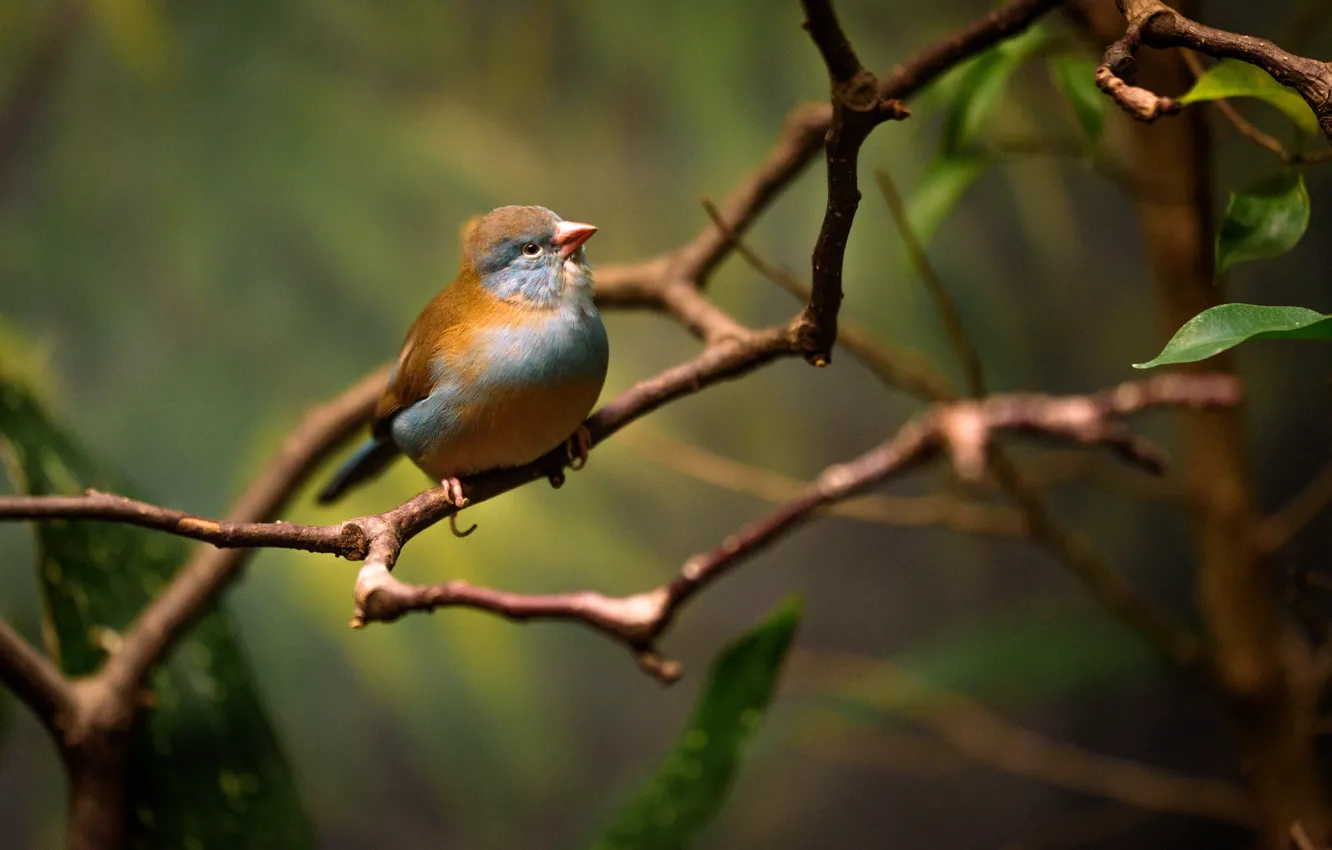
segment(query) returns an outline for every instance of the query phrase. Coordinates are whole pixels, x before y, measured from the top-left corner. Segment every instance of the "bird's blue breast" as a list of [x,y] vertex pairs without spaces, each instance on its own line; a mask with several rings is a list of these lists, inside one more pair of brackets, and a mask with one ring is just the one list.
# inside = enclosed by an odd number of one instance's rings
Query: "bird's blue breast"
[[[481,394],[497,390],[504,391],[528,386],[551,387],[570,380],[604,379],[608,363],[609,346],[604,326],[594,308],[589,304],[566,306],[537,322],[500,325],[476,332],[476,358],[483,363],[480,379],[471,388]],[[441,371],[447,370],[449,364],[440,362]]]

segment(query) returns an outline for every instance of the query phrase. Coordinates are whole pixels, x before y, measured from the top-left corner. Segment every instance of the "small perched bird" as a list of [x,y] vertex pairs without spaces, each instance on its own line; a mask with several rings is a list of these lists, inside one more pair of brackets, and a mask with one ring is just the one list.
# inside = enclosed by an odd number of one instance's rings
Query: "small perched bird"
[[502,206],[471,222],[464,232],[463,256],[457,278],[434,297],[410,329],[374,416],[371,438],[347,460],[317,498],[327,504],[380,472],[402,453],[446,489],[455,506],[465,505],[459,477],[489,469],[522,465],[567,442],[572,460],[586,461],[590,438],[582,423],[599,397],[607,370],[609,349],[606,333],[592,297],[592,282],[583,246],[597,229],[592,225],[567,221],[539,206]]

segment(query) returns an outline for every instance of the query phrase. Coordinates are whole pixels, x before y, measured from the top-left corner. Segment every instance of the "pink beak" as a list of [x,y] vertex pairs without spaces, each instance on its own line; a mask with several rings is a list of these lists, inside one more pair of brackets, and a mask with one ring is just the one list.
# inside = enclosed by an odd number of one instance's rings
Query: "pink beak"
[[554,245],[558,247],[562,258],[567,258],[582,245],[596,232],[598,228],[589,224],[565,221],[561,221],[556,226],[554,237]]

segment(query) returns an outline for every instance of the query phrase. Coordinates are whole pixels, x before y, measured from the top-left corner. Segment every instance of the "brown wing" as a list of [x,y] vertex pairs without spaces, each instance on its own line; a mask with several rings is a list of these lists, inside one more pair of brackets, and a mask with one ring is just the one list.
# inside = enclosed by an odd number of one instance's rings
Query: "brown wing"
[[440,355],[450,337],[455,336],[464,328],[460,281],[456,281],[435,296],[418,317],[408,332],[391,381],[376,408],[372,429],[375,436],[384,437],[395,414],[415,404],[427,396],[434,388],[431,366],[436,357]]

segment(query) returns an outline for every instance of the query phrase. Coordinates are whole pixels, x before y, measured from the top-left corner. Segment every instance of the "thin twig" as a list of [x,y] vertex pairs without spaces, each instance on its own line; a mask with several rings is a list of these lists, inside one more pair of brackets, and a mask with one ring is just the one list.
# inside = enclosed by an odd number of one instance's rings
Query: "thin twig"
[[[873,523],[909,527],[943,526],[962,533],[1017,537],[1026,533],[1022,516],[1008,507],[961,498],[945,493],[933,494],[909,497],[874,494],[856,497],[830,506],[824,514]],[[623,435],[620,440],[647,461],[715,486],[773,503],[779,503],[795,499],[810,486],[808,482],[730,459],[697,446],[636,429]]]
[[817,676],[824,690],[903,717],[938,736],[960,754],[1014,776],[1038,780],[1060,788],[1118,801],[1146,810],[1199,816],[1250,827],[1257,821],[1252,801],[1244,789],[1226,781],[1179,775],[1141,763],[1091,751],[1043,736],[1011,723],[969,697],[934,686],[886,660],[821,654],[817,658]]
[[[839,318],[838,345],[847,349],[885,384],[915,397],[933,401],[949,400],[955,396],[945,377],[920,352],[907,347],[874,340],[869,330],[853,320]],[[806,302],[812,297],[810,287],[801,281],[788,269],[774,265],[762,257],[739,236],[730,231],[714,205],[705,199],[702,203],[706,213],[724,235],[732,249],[758,273],[798,300]]]
[[1322,468],[1308,483],[1277,511],[1259,522],[1254,531],[1256,545],[1262,552],[1271,553],[1279,551],[1289,544],[1296,534],[1321,513],[1332,501],[1332,462]]
[[917,273],[925,284],[933,300],[948,339],[963,368],[968,395],[976,398],[986,394],[986,384],[982,364],[977,350],[966,329],[956,304],[934,268],[922,243],[911,226],[905,205],[887,170],[879,169],[875,173],[877,183]]

